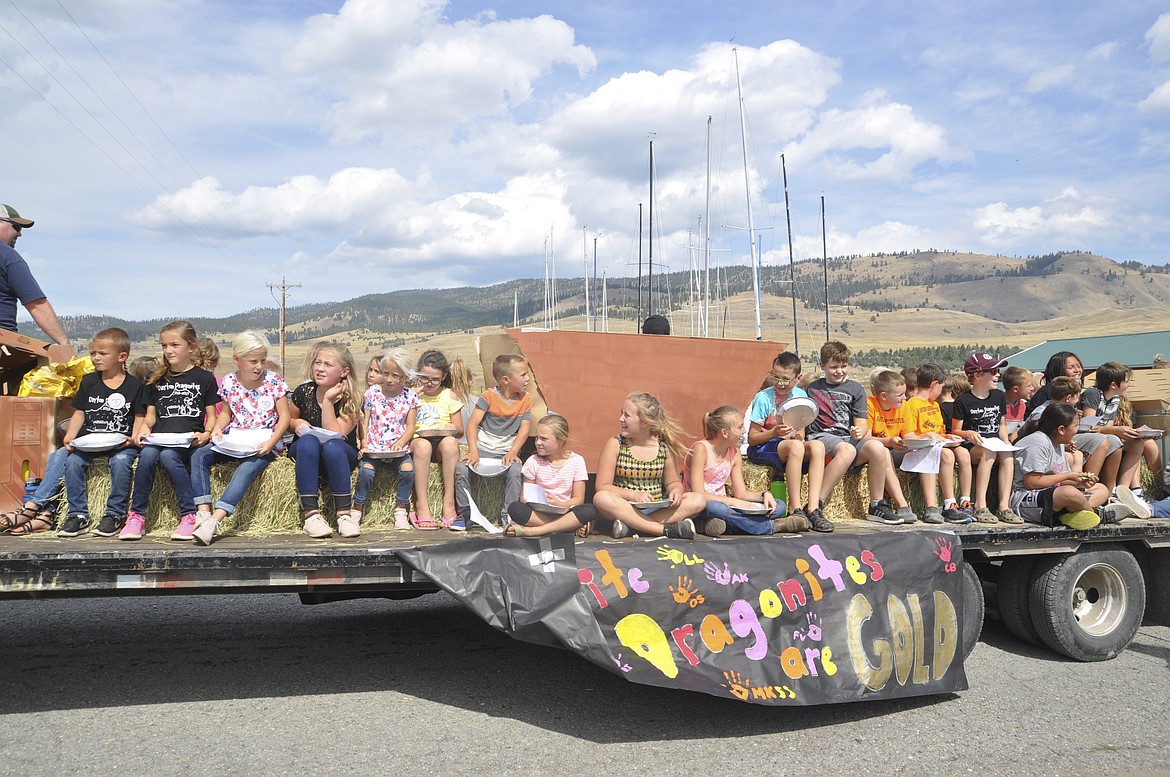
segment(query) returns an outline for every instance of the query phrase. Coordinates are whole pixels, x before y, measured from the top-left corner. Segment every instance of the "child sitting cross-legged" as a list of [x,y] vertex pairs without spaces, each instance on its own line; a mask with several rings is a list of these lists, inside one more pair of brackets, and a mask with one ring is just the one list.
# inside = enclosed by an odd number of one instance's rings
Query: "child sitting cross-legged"
[[[564,416],[549,413],[536,424],[535,437],[536,453],[525,461],[522,472],[525,486],[537,486],[541,492],[542,503],[530,503],[528,496],[522,490],[519,500],[508,505],[507,510],[510,520],[505,528],[505,536],[540,536],[564,532],[577,532],[578,536],[586,536],[589,525],[597,515],[593,505],[585,503],[585,493],[588,474],[584,458],[568,449],[569,429]],[[550,512],[545,506],[558,509]]]

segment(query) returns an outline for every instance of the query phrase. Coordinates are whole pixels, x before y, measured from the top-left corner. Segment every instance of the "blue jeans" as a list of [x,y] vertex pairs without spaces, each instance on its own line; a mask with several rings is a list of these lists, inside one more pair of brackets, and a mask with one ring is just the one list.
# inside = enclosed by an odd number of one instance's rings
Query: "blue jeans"
[[334,498],[335,512],[348,512],[352,503],[352,487],[351,474],[357,463],[357,451],[343,439],[331,439],[324,442],[310,434],[294,439],[288,453],[295,462],[295,480],[302,510],[309,511],[319,509],[319,481],[323,470]]
[[86,473],[92,461],[99,457],[108,457],[111,477],[111,490],[105,509],[105,513],[122,517],[126,515],[131,486],[132,469],[139,450],[131,447],[97,453],[89,453],[76,450],[72,452],[63,447],[52,453],[46,463],[46,469],[41,483],[30,501],[40,506],[44,506],[59,494],[61,480],[64,476],[69,515],[88,516]]
[[1152,517],[1157,518],[1170,518],[1170,498],[1166,498],[1159,501],[1151,503]]
[[734,532],[752,535],[771,535],[773,531],[772,520],[782,517],[786,511],[786,504],[778,499],[776,507],[770,515],[745,515],[736,511],[726,503],[716,500],[711,500],[707,502],[705,513],[710,518],[718,518],[724,520],[729,528],[737,531]]
[[211,466],[216,463],[236,461],[238,465],[220,499],[214,502],[213,508],[222,510],[229,515],[233,514],[239,502],[243,499],[250,484],[275,458],[274,452],[262,457],[255,455],[240,459],[217,452],[209,445],[197,449],[192,456],[191,465],[192,482],[195,493],[194,500],[196,504],[208,504],[212,502],[210,477]]
[[193,448],[177,448],[146,445],[141,449],[135,474],[131,510],[145,517],[154,481],[154,467],[160,463],[170,480],[175,494],[180,516],[195,513],[193,486],[189,469],[193,452]]
[[414,470],[403,471],[402,466],[412,464],[411,456],[407,455],[402,457],[386,459],[373,459],[363,460],[358,470],[358,479],[353,498],[354,505],[360,508],[366,504],[370,487],[378,469],[389,469],[397,473],[396,500],[397,504],[408,504],[413,484]]

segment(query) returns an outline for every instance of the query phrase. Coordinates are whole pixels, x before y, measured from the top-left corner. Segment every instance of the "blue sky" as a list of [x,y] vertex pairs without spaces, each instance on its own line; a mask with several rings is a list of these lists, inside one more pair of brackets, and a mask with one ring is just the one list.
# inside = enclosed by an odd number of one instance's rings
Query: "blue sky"
[[821,255],[820,198],[825,196],[830,255],[936,248],[1020,255],[1084,248],[1117,260],[1170,261],[1170,11],[1151,2],[1096,4],[977,2],[476,3],[393,0],[227,2],[163,0],[15,0],[0,20],[0,99],[6,101],[0,198],[39,223],[17,243],[60,313],[107,313],[132,318],[223,314],[273,304],[265,284],[289,278],[292,304],[407,288],[482,284],[542,274],[548,244],[561,277],[582,274],[584,243],[610,274],[630,274],[635,261],[638,203],[648,204],[648,143],[653,133],[656,165],[655,256],[685,270],[704,217],[706,119],[713,123],[712,243],[719,262],[747,263],[746,200],[732,49],[736,47],[745,92],[753,215],[766,263],[788,262],[779,155],[787,162],[796,258]]

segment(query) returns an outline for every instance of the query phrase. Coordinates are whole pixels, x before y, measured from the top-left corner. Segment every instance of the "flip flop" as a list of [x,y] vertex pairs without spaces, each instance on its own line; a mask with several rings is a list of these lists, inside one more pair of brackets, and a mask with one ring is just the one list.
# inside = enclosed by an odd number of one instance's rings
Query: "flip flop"
[[424,531],[438,530],[439,526],[435,523],[433,517],[421,518],[414,511],[410,515],[410,521],[415,530]]
[[587,538],[589,534],[591,527],[591,522],[587,522],[579,528],[577,529],[575,533],[578,538]]
[[458,514],[448,517],[442,519],[441,523],[441,527],[445,529],[449,529],[452,524],[458,519]]

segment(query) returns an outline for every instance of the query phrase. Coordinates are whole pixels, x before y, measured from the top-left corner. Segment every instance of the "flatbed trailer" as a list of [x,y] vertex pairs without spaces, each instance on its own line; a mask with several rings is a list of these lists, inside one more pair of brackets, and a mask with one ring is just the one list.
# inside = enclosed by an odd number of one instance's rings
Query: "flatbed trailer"
[[[133,544],[94,535],[65,539],[46,534],[22,537],[0,536],[0,599],[183,594],[296,593],[307,604],[361,597],[409,598],[442,590],[438,584],[403,559],[403,551],[460,542],[460,538],[445,532],[366,531],[360,539],[315,541],[298,535],[266,537],[226,536],[207,548],[150,536]],[[1080,660],[1110,659],[1126,647],[1142,621],[1170,625],[1170,521],[1128,520],[1083,531],[1055,527],[972,524],[945,527],[956,539],[968,568],[978,575],[979,586],[968,585],[968,599],[983,593],[1014,635]],[[888,527],[853,521],[838,523],[838,532],[820,537],[915,532],[936,526]],[[597,535],[575,543],[583,549],[621,544]],[[967,602],[968,612],[982,616],[984,603]],[[966,640],[979,636],[977,624],[968,624]],[[695,548],[724,540],[696,539]],[[757,542],[784,542],[777,538],[759,538]]]

